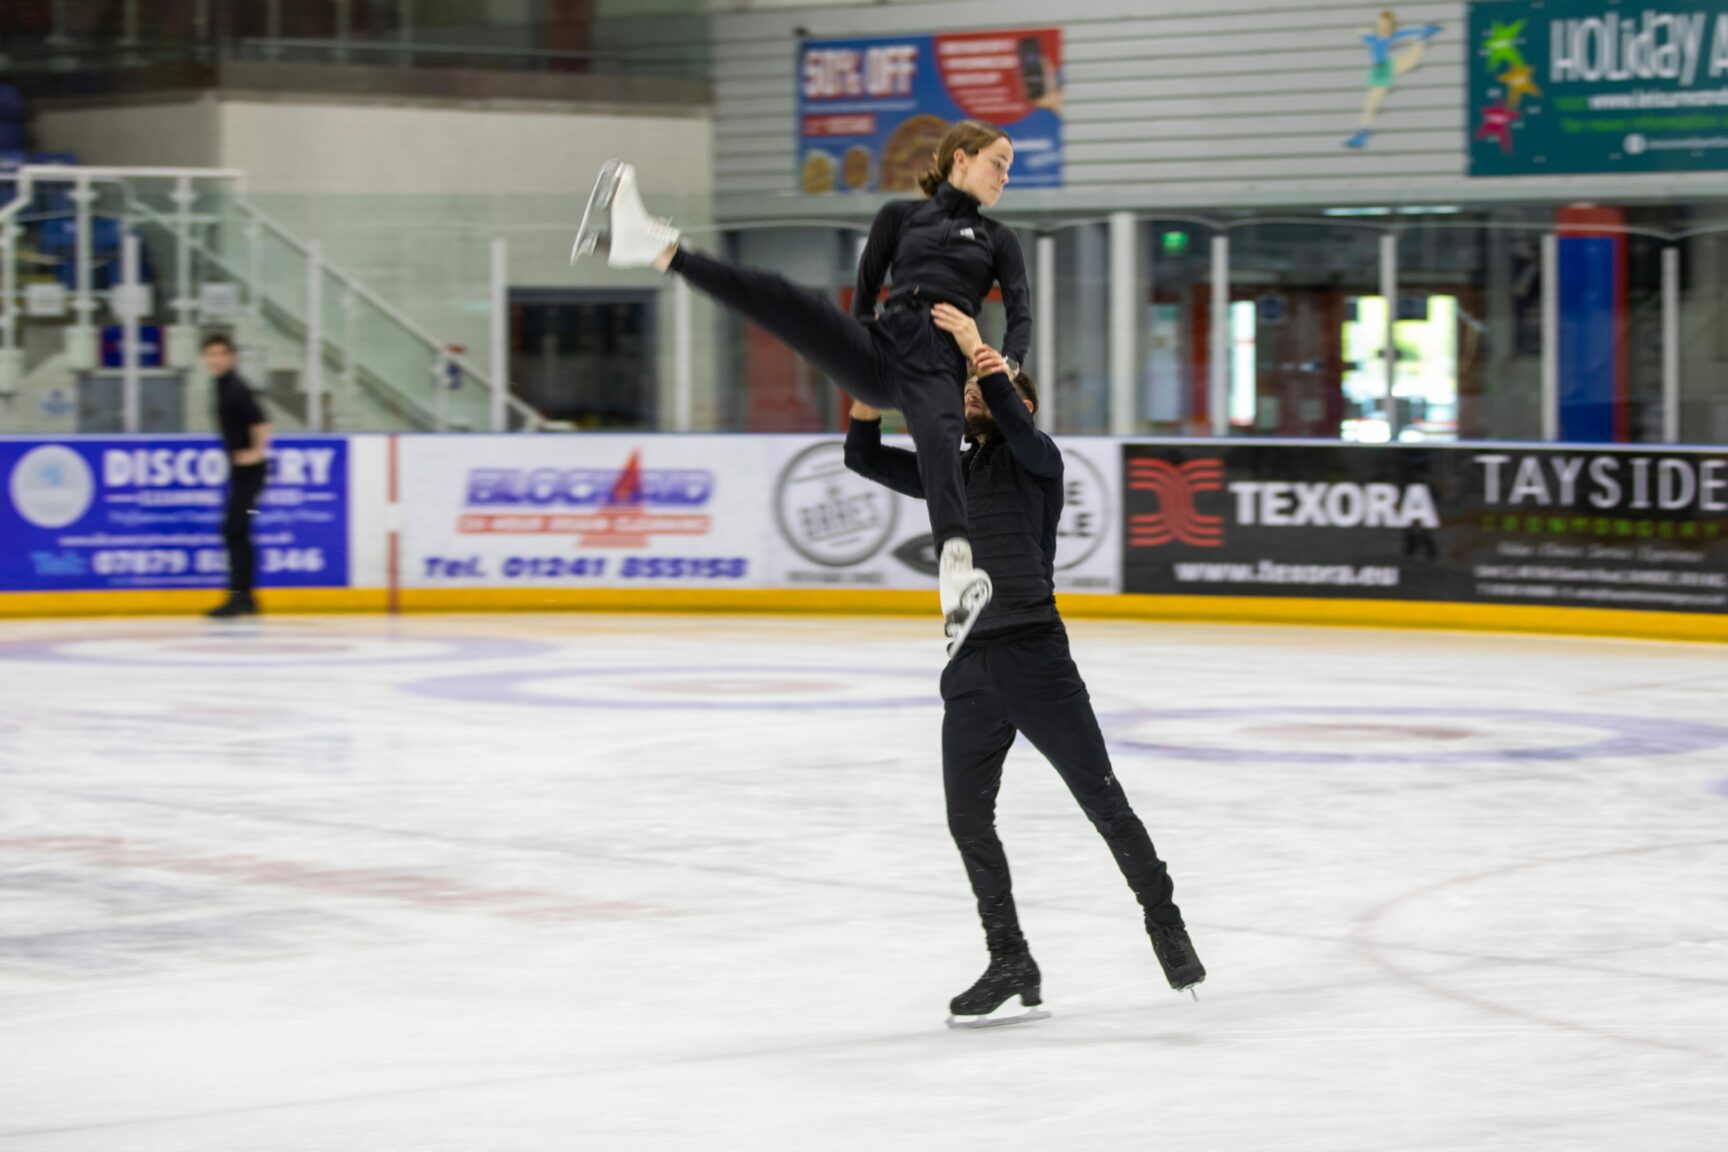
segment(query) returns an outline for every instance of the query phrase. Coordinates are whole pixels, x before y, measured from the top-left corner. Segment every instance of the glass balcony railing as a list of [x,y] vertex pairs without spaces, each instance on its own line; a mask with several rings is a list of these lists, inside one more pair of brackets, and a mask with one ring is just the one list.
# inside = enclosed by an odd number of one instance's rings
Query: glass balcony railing
[[597,14],[578,4],[565,15],[525,21],[519,9],[497,14],[487,5],[439,0],[337,0],[316,4],[279,0],[116,0],[94,3],[72,1],[0,5],[0,60],[13,83],[73,77],[108,80],[143,70],[250,61],[424,70],[458,68],[494,71],[581,74],[700,80],[707,78],[707,18],[702,0],[644,0],[625,15]]
[[[1028,368],[1040,383],[1043,423],[1056,433],[1282,437],[1375,443],[1553,439],[1728,443],[1728,211],[1693,205],[1594,209],[1587,223],[1551,206],[1407,209],[1333,215],[1169,214],[1015,220],[1032,276],[1037,320]],[[3,367],[34,402],[10,404],[12,430],[29,431],[47,396],[76,397],[85,377],[104,372],[102,335],[114,335],[120,237],[139,237],[150,329],[160,328],[168,370],[199,384],[187,343],[212,326],[239,332],[256,381],[280,408],[331,430],[441,430],[820,431],[842,428],[847,401],[838,388],[778,342],[653,271],[614,272],[601,261],[566,262],[579,196],[236,196],[231,180],[136,174],[91,182],[81,208],[75,184],[46,183],[12,219]],[[847,309],[863,221],[792,219],[724,229],[711,221],[706,200],[647,187],[647,202],[683,226],[688,243],[778,272]],[[979,321],[988,340],[1001,336],[1001,304],[987,302]],[[504,418],[496,417],[493,380],[507,384]]]

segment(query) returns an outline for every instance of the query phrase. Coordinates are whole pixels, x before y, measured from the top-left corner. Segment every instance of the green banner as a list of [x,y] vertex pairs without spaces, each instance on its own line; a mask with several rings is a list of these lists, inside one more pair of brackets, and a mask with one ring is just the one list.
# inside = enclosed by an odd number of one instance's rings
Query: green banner
[[1470,175],[1479,176],[1728,169],[1728,0],[1656,0],[1643,6],[1604,0],[1500,0],[1471,4],[1468,63]]

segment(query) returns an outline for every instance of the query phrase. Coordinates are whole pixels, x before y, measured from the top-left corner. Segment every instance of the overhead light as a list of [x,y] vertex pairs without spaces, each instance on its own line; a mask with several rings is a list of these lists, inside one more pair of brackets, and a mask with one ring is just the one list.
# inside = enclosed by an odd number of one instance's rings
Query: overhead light
[[1324,210],[1323,215],[1331,217],[1347,217],[1386,216],[1391,214],[1391,209],[1386,207],[1351,207],[1347,208],[1329,208]]
[[1453,205],[1440,205],[1436,206],[1409,206],[1400,208],[1398,213],[1406,215],[1449,215],[1458,214],[1462,211],[1461,207]]

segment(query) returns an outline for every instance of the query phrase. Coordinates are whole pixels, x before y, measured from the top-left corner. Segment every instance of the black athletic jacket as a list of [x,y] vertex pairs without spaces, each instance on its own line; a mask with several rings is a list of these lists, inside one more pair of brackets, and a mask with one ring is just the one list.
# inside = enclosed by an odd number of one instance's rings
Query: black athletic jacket
[[[1001,434],[970,444],[963,454],[970,540],[975,565],[990,574],[995,594],[974,628],[968,643],[1000,633],[1056,621],[1053,574],[1058,528],[1064,500],[1062,455],[1049,436],[1038,430],[1006,374],[998,373],[980,379],[980,388]],[[915,452],[882,445],[880,421],[851,420],[844,459],[850,470],[906,496],[924,498]]]
[[932,198],[919,201],[895,201],[884,205],[874,220],[858,269],[852,313],[860,320],[872,319],[885,276],[892,270],[893,296],[917,288],[976,317],[993,284],[1000,284],[1007,317],[1007,328],[1001,353],[1017,362],[1025,363],[1032,329],[1029,291],[1024,258],[1016,236],[1009,227],[981,215],[978,201],[946,182]]
[[251,427],[269,422],[252,390],[234,369],[216,378],[216,416],[225,447],[231,453],[246,450],[251,446]]

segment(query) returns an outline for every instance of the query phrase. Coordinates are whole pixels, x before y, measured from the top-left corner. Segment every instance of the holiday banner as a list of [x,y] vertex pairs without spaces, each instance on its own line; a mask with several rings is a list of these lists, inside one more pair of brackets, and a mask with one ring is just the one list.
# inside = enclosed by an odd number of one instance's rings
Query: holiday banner
[[1684,171],[1728,168],[1728,10],[1720,0],[1663,0],[1639,7],[1603,0],[1494,0],[1470,5],[1467,60],[1469,172],[1473,176]]
[[804,41],[799,48],[797,117],[799,137],[797,186],[804,194],[855,193],[913,193],[949,125],[968,118],[992,123],[1009,133],[1016,152],[1010,181],[1019,187],[1048,188],[1062,186],[1062,38],[1060,30],[1047,28],[881,38]]

